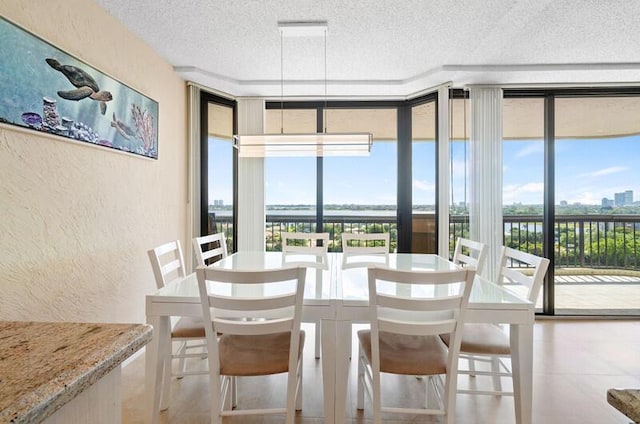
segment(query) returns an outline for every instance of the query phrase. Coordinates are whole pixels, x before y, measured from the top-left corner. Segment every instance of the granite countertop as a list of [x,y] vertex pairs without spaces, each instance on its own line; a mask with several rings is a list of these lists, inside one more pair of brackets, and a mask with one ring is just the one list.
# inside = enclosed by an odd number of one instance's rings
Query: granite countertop
[[607,401],[619,411],[636,423],[640,423],[640,389],[609,389],[607,392]]
[[152,329],[149,325],[137,324],[68,323],[62,322],[12,322],[0,321],[0,424],[39,423],[119,365],[151,340]]

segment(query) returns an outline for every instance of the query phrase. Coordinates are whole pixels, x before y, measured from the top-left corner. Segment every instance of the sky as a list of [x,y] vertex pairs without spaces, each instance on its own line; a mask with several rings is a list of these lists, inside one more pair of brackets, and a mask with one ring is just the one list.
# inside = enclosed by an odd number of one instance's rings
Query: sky
[[[634,190],[634,200],[640,200],[640,136],[603,139],[556,139],[556,203],[561,202],[601,205],[602,197],[615,198],[613,193]],[[397,176],[397,148],[395,142],[375,141],[369,157],[329,157],[324,159],[324,204],[379,204],[392,205],[396,203]],[[543,204],[544,160],[542,140],[511,140],[503,143],[503,204]],[[316,204],[316,157],[272,157],[265,160],[265,186],[266,204]],[[433,142],[413,143],[413,204],[435,204],[435,146]],[[232,201],[231,148],[230,141],[210,141],[209,157],[210,169],[215,169],[216,173],[210,173],[209,186],[210,199],[222,199],[226,205]],[[452,184],[455,204],[464,201],[465,176],[469,175],[468,166],[465,170],[465,143],[455,142],[451,145],[453,171]],[[467,147],[466,156],[468,161],[469,152]]]

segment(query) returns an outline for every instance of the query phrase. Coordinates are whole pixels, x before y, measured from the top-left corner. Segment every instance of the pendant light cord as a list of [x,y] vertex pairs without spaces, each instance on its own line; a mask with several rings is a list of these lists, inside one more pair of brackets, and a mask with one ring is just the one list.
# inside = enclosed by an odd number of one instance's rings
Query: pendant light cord
[[453,149],[452,149],[454,137],[454,128],[453,121],[454,115],[453,108],[454,104],[452,96],[452,90],[449,90],[449,97],[448,101],[449,107],[449,127],[450,163],[450,187],[451,203],[451,207],[455,207],[454,198],[454,173],[453,168],[454,164],[453,155]]
[[463,92],[464,98],[463,96],[464,115],[463,113],[464,119],[464,178],[464,200],[465,210],[467,207],[467,167],[468,169],[467,156],[468,143],[467,134],[467,100],[468,92]]
[[283,34],[282,30],[280,30],[280,34],[281,60],[281,67],[280,71],[281,75],[281,134],[283,134],[283,83],[284,85],[283,78]]
[[327,99],[327,31],[325,27],[324,34],[324,73],[325,81],[324,94],[325,98],[324,111],[324,117],[323,121],[324,125],[324,133],[328,132],[327,131]]

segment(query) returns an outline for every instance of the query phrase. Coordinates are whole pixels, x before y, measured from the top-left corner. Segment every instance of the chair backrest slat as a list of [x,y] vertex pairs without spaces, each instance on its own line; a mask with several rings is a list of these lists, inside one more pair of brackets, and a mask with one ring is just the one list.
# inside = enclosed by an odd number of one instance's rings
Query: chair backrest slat
[[412,310],[433,311],[456,308],[459,304],[463,293],[459,293],[458,295],[437,297],[437,299],[431,299],[427,298],[423,299],[413,299],[409,302],[407,302],[405,297],[394,296],[390,296],[382,293],[378,293],[378,305],[381,307],[386,307],[398,310]]
[[378,319],[378,330],[381,331],[391,332],[396,334],[413,335],[420,336],[446,334],[450,333],[456,329],[457,321],[456,319],[442,320],[438,322],[433,322],[427,327],[420,324],[413,324],[405,322],[398,322],[391,320]]
[[345,254],[388,254],[390,251],[390,237],[389,233],[366,233],[362,234],[348,233],[342,233],[342,249]]
[[[285,253],[323,254],[328,252],[329,238],[329,233],[314,233],[292,232],[282,233],[282,252]],[[317,243],[321,240],[321,244]]]
[[216,295],[209,295],[209,302],[212,307],[231,310],[246,311],[256,310],[258,304],[262,310],[280,309],[295,304],[295,293],[281,295],[257,298],[253,297],[242,298]]

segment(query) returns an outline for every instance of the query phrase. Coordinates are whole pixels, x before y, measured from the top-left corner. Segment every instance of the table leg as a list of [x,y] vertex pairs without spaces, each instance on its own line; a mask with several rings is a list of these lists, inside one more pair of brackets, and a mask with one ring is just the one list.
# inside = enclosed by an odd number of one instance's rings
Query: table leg
[[157,424],[160,405],[160,399],[164,364],[162,351],[163,347],[163,338],[168,338],[169,324],[169,317],[151,316],[147,316],[147,323],[153,326],[153,336],[151,341],[146,345],[145,354],[145,424]]
[[345,422],[347,398],[348,396],[348,389],[349,369],[351,353],[352,326],[350,321],[336,321],[336,361],[335,399],[335,424],[341,424]]
[[512,363],[514,395],[514,399],[516,419],[517,424],[532,424],[532,389],[533,379],[532,375],[533,367],[533,323],[516,325],[512,324],[510,327],[510,332]]
[[322,353],[321,358],[323,382],[323,396],[325,424],[334,424],[335,406],[335,394],[334,390],[336,383],[336,321],[332,320],[321,320],[321,343]]

